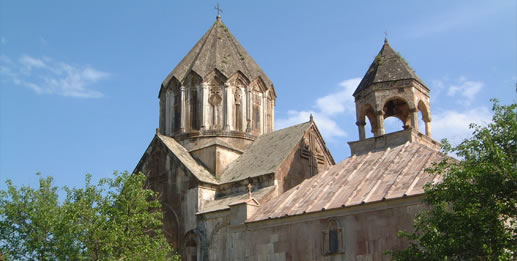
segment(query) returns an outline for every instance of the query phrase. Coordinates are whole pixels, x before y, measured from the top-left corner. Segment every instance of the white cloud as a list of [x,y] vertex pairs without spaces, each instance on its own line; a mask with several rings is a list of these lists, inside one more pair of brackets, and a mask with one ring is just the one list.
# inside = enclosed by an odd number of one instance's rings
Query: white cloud
[[7,39],[6,38],[2,36],[1,38],[0,36],[0,44],[6,44],[7,43]]
[[71,97],[96,98],[104,96],[101,92],[89,88],[89,86],[107,78],[110,74],[98,70],[90,66],[75,66],[62,62],[56,62],[47,57],[41,58],[37,58],[27,55],[23,55],[18,59],[17,63],[12,61],[8,56],[0,55],[0,75],[4,76],[16,85],[28,87],[39,94],[53,94]]
[[463,99],[458,101],[458,103],[466,105],[470,105],[473,100],[475,97],[484,86],[484,83],[480,81],[470,81],[465,78],[466,77],[461,77],[459,81],[459,84],[454,84],[449,87],[447,95],[449,96],[453,96],[460,95]]
[[437,100],[440,95],[445,89],[445,84],[444,80],[436,80],[436,79],[431,81],[431,86],[432,92],[430,93],[432,101],[433,100]]
[[436,140],[440,140],[446,137],[452,144],[457,144],[472,134],[473,130],[469,128],[470,123],[475,123],[479,125],[485,125],[491,121],[492,115],[489,109],[485,107],[479,107],[463,111],[448,110],[433,115],[432,126],[433,138]]
[[337,91],[316,99],[314,107],[316,109],[307,111],[303,110],[299,111],[295,110],[288,110],[286,118],[278,118],[276,121],[276,125],[277,129],[288,127],[297,124],[308,121],[310,117],[311,113],[318,127],[325,139],[332,141],[338,137],[345,137],[349,135],[341,128],[337,122],[337,120],[343,120],[343,114],[355,112],[355,105],[353,95],[352,97],[353,92],[357,87],[361,79],[362,78],[352,78],[339,83],[339,88]]
[[338,91],[317,99],[316,102],[317,108],[323,113],[327,115],[332,115],[338,113],[348,112],[352,112],[355,110],[355,106],[354,99],[352,95],[354,91],[360,83],[361,79],[359,78],[353,78],[342,82],[338,85],[342,88]]
[[339,126],[336,121],[325,114],[312,111],[303,111],[289,110],[288,113],[287,118],[281,119],[277,119],[275,124],[277,129],[281,129],[301,123],[309,121],[311,113],[312,114],[315,122],[322,134],[325,138],[331,141],[337,137],[346,137],[347,133]]
[[26,55],[22,55],[19,60],[19,63],[25,67],[29,70],[30,70],[34,67],[35,68],[46,68],[47,66],[43,60],[31,57],[31,56]]

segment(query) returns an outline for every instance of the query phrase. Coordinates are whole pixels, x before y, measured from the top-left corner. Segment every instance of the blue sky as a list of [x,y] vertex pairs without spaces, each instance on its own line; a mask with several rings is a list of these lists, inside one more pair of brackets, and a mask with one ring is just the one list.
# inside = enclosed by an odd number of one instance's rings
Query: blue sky
[[[214,1],[13,1],[0,0],[0,183],[10,178],[17,184],[37,184],[36,172],[55,177],[57,185],[80,186],[86,172],[97,178],[110,176],[114,170],[133,170],[151,140],[158,125],[158,93],[161,82],[215,21]],[[393,48],[403,56],[431,90],[431,107],[434,139],[446,138],[458,143],[469,134],[468,124],[488,122],[491,116],[489,98],[496,98],[507,104],[516,101],[517,65],[517,1],[317,1],[236,1],[222,0],[222,20],[273,81],[277,92],[276,127],[285,127],[308,120],[312,113],[337,163],[350,155],[347,141],[358,140],[352,93],[380,49],[386,32]],[[387,130],[400,130],[401,124],[395,120],[387,120]]]

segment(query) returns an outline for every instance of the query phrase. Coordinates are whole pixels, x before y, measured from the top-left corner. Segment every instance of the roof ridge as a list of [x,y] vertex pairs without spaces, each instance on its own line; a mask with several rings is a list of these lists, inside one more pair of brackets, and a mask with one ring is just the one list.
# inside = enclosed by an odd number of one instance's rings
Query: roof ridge
[[[317,190],[315,192],[317,193],[316,197],[313,200],[307,207],[308,210],[310,211],[312,208],[322,196],[324,196],[325,193],[321,193],[322,192]],[[326,171],[318,175],[316,179],[321,181],[323,182],[327,177],[328,179],[330,175],[331,177],[331,173],[328,171]],[[338,171],[337,175],[336,175],[330,180],[335,180],[335,178],[343,172],[344,172],[345,169],[343,168],[342,170]],[[314,177],[316,177],[315,175]],[[319,193],[317,192],[321,192]]]
[[[396,182],[399,181],[401,174],[408,169],[411,164],[415,159],[415,157],[412,157],[407,163],[405,167],[401,169],[397,175],[397,176],[390,185],[389,187],[384,194],[383,197],[384,199],[388,195]],[[421,146],[417,146],[417,150],[413,153],[416,154],[423,148]],[[404,145],[404,149],[409,147],[410,142],[406,142]]]
[[[191,71],[195,64],[195,62],[201,53],[208,40],[209,39],[211,34],[214,29],[215,28],[216,28],[219,21],[218,18],[206,34],[206,38],[203,42],[199,49],[199,50],[195,56],[193,64],[192,62],[186,72],[187,74],[190,70]],[[199,75],[202,77],[204,77],[204,75]],[[180,81],[183,79],[177,79]],[[188,53],[186,57],[185,55],[185,59],[188,55]]]
[[[424,171],[419,171],[415,176],[410,184],[410,185],[404,194],[402,195],[406,196],[410,195],[409,194],[413,189],[416,184],[419,180],[421,175]],[[424,162],[423,166],[427,165],[427,163],[431,158],[435,152],[430,150],[429,149],[429,154],[428,156]]]
[[309,123],[311,122],[303,122],[305,123],[301,123],[294,125],[281,129],[277,130],[267,133],[261,135],[256,138],[255,142],[249,146],[251,147],[256,141],[267,138],[273,135],[277,134],[281,132],[284,132],[288,130],[293,129],[296,127],[300,127],[305,124]]
[[[207,183],[218,185],[220,182],[212,176],[212,174],[203,166],[196,161],[184,146],[177,142],[174,138],[159,134],[154,135],[159,139],[169,152],[173,153],[178,160],[183,166],[191,172],[193,176],[194,176],[200,181]],[[195,170],[187,161],[191,161],[199,170]],[[172,147],[167,143],[171,143]],[[180,151],[175,151],[177,149]]]
[[[244,61],[244,59],[242,59],[243,54],[240,53],[241,50],[239,50],[240,48],[244,49],[241,45],[236,43],[237,42],[233,41],[237,39],[233,36],[229,30],[226,31],[227,37],[228,39],[233,46],[237,53],[237,54],[242,61]],[[245,62],[241,62],[246,70],[248,75],[251,75],[251,71],[248,67],[248,66]],[[250,82],[254,80],[255,79],[250,79],[249,78]],[[263,79],[263,81],[266,80],[268,79]],[[248,56],[250,55],[246,53]],[[267,88],[269,89],[269,85]],[[224,26],[226,27],[225,24]],[[244,73],[243,71],[242,73]]]
[[[400,148],[397,154],[394,158],[392,162],[386,167],[386,170],[390,167],[395,164],[400,164],[400,160],[401,154],[403,154],[409,146],[409,142],[406,142],[404,145],[400,146]],[[402,171],[401,169],[396,175],[395,179],[392,180],[394,180],[389,186],[385,193],[384,192],[381,199],[385,199],[387,192],[395,182],[399,176]],[[365,198],[365,202],[374,193],[377,188],[378,187],[372,188],[372,191],[369,192],[367,198]],[[402,169],[404,170],[408,168],[409,167],[409,163]],[[381,179],[379,179],[379,181],[383,180],[385,172],[384,172]],[[414,157],[410,159],[410,163],[414,158]]]
[[[334,193],[332,197],[329,199],[328,203],[325,204],[323,208],[326,209],[327,209],[330,204],[331,206],[331,204],[336,197],[337,197],[338,193]],[[342,184],[347,182],[347,179],[343,179],[343,181],[341,182],[336,182],[335,187],[339,187],[343,186],[344,185]],[[334,180],[338,178],[346,169],[347,168],[342,168],[342,170],[337,173],[334,178]]]
[[[372,153],[369,153],[365,154],[364,159],[361,160],[358,165],[354,167],[351,173],[345,179],[344,177],[344,181],[340,183],[340,186],[344,186],[348,184],[353,176],[354,176],[361,167],[365,164]],[[357,159],[361,159],[361,157],[354,155],[354,156],[348,158],[348,159],[344,160],[336,165],[335,166],[341,165],[345,165],[342,167],[345,167],[352,164],[351,163],[351,162],[347,162],[347,160],[351,160],[353,162],[359,160]],[[326,208],[333,203],[332,200],[338,196],[336,195],[342,196],[343,193],[347,192],[343,190],[339,190],[328,204],[325,206]],[[340,205],[344,206],[346,202],[345,202]]]
[[[179,65],[181,65],[190,55],[194,50],[197,45],[204,39],[204,40],[195,56],[196,60],[207,41],[207,40],[210,33],[215,26],[217,21],[216,21],[202,37],[195,43],[193,48],[191,48],[187,54],[180,60],[175,68],[170,72],[162,83],[163,86],[165,87],[169,84],[173,77],[175,77],[175,72]],[[186,71],[187,72],[190,70],[193,65],[193,62]],[[181,82],[184,79],[176,79]],[[185,77],[185,75],[182,76]]]
[[177,78],[180,82],[184,81],[190,71],[194,71],[203,78],[216,68],[218,70],[228,79],[239,71],[251,81],[261,77],[268,89],[274,88],[271,80],[260,67],[223,22],[221,19],[217,19],[207,32],[198,40],[194,46],[165,79],[163,85],[169,84],[173,77]]
[[[284,162],[289,155],[289,153],[299,142],[301,138],[311,125],[310,122],[306,122],[259,136],[240,156],[228,165],[221,175],[220,180],[223,183],[235,182],[247,178],[265,175],[277,172],[282,162]],[[272,153],[275,155],[273,160],[271,152],[271,146],[267,145],[272,142],[275,142],[275,148],[278,148],[278,142],[283,142],[284,148],[276,150]],[[256,153],[261,153],[262,155],[257,157]],[[263,151],[269,151],[265,155]],[[245,166],[248,169],[240,169]],[[265,164],[260,165],[261,161]],[[253,158],[254,162],[250,163]]]
[[415,71],[403,57],[399,52],[395,51],[387,41],[385,41],[381,49],[377,54],[353,94],[355,96],[361,91],[378,82],[387,82],[408,79],[413,79],[425,85]]
[[388,148],[381,153],[383,153],[382,156],[377,159],[374,165],[374,167],[369,170],[367,175],[364,178],[356,187],[349,198],[350,199],[346,201],[344,205],[346,206],[354,197],[357,193],[357,189],[361,187],[361,186],[369,177],[373,172],[377,169],[378,165],[377,163],[383,160],[391,149],[389,148]]
[[369,198],[375,193],[379,185],[383,180],[387,171],[391,166],[395,164],[400,155],[404,152],[407,147],[407,143],[404,144],[404,145],[400,147],[393,158],[393,160],[385,167],[385,171],[381,173],[380,177],[378,177],[377,181],[373,187],[371,187],[369,191],[365,194],[361,200],[361,202],[368,202]]

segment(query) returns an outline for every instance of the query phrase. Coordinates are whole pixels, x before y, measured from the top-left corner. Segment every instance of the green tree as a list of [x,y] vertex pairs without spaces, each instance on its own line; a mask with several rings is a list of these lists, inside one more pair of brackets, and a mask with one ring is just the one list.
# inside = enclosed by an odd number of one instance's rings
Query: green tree
[[58,188],[52,185],[52,177],[40,178],[40,185],[38,189],[25,186],[18,188],[7,180],[7,191],[0,191],[0,250],[7,258],[15,260],[177,260],[179,256],[173,255],[173,250],[167,242],[162,230],[162,218],[161,205],[155,192],[145,188],[145,175],[141,173],[132,174],[125,172],[114,174],[113,178],[101,179],[97,185],[92,184],[90,175],[86,175],[86,184],[84,188],[75,189],[63,188],[67,196],[61,202],[58,198]]
[[410,244],[407,249],[390,253],[395,260],[517,260],[517,104],[502,106],[494,99],[492,122],[485,127],[472,124],[473,136],[455,147],[451,147],[445,140],[445,152],[455,152],[462,160],[446,159],[429,170],[431,173],[443,175],[443,182],[426,186],[424,202],[431,207],[417,216],[414,223],[415,231],[411,233],[402,232],[398,235],[410,239]]

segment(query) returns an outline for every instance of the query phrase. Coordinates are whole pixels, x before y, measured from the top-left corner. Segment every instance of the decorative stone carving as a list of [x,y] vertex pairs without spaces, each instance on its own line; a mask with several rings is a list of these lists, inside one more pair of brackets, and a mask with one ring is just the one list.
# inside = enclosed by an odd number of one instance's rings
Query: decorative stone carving
[[210,95],[208,101],[212,107],[212,116],[211,114],[212,120],[212,129],[219,129],[220,127],[219,123],[221,122],[220,119],[221,116],[219,115],[218,110],[219,105],[221,105],[222,99],[221,94],[221,90],[220,88],[216,86],[212,86],[210,90]]
[[235,128],[237,131],[241,131],[242,129],[242,115],[241,98],[242,100],[241,93],[241,89],[237,87],[234,93],[234,102],[235,110],[234,108],[235,116],[234,115],[235,123]]
[[234,93],[235,104],[238,105],[242,104],[241,103],[241,91],[240,89],[236,89]]
[[210,90],[209,103],[213,106],[217,106],[221,104],[222,99],[221,94],[221,90],[220,88],[216,86],[212,86]]

